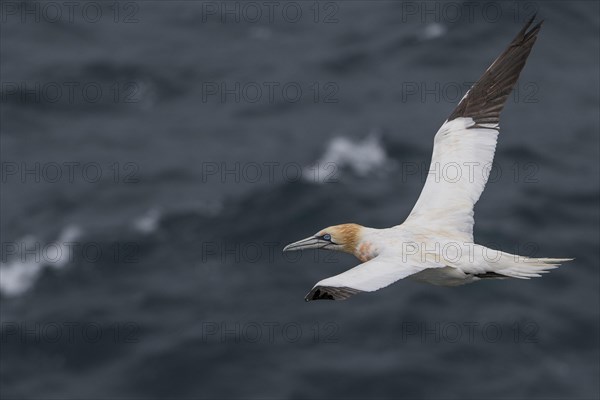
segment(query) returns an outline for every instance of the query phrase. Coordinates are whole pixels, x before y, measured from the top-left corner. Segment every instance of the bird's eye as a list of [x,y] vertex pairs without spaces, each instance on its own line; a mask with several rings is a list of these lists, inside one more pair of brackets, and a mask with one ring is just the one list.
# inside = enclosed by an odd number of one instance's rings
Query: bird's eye
[[331,240],[331,235],[329,234],[325,234],[324,236],[323,234],[323,239],[329,241]]

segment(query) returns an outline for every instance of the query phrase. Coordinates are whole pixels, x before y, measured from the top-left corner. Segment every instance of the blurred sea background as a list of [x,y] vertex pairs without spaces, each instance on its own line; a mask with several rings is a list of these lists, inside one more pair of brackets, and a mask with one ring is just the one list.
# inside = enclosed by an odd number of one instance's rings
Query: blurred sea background
[[[2,239],[0,278],[1,314],[0,393],[3,398],[83,399],[88,398],[478,398],[599,398],[599,61],[600,3],[593,1],[527,2],[405,2],[383,1],[293,2],[109,1],[67,3],[63,2],[2,2],[0,36],[2,190],[0,231]],[[413,207],[426,177],[434,134],[462,96],[535,11],[545,23],[517,87],[505,108],[492,177],[476,208],[475,239],[479,243],[508,252],[541,257],[572,257],[576,259],[540,279],[483,282],[449,289],[404,280],[376,293],[356,296],[344,302],[304,302],[303,297],[316,282],[357,264],[351,256],[327,253],[281,254],[281,247],[330,225],[348,222],[382,228],[401,223]]]

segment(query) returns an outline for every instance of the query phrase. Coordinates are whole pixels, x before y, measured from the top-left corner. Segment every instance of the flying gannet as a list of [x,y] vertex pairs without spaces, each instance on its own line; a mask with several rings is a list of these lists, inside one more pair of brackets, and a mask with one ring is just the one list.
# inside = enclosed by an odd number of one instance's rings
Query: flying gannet
[[[387,229],[375,229],[353,224],[344,224],[325,228],[313,236],[288,245],[283,250],[321,249],[340,251],[352,254],[360,260],[361,264],[345,272],[318,282],[306,296],[305,300],[343,300],[357,293],[375,291],[406,277],[435,285],[453,286],[474,282],[488,278],[494,279],[512,278],[529,279],[556,267],[572,259],[549,258],[533,258],[510,254],[475,244],[473,238],[474,208],[487,182],[499,131],[499,117],[507,99],[514,86],[536,40],[543,21],[530,28],[535,18],[535,14],[517,35],[507,48],[491,65],[466,94],[435,136],[430,170],[418,201],[404,223]],[[440,179],[434,169],[451,164],[461,166],[461,174],[455,179]]]

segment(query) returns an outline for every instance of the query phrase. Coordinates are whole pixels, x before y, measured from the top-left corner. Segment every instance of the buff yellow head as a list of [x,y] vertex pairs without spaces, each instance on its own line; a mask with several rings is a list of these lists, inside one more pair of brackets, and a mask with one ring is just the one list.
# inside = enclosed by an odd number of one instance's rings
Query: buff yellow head
[[308,249],[321,249],[338,251],[342,251],[347,253],[354,254],[360,241],[361,231],[363,227],[357,224],[351,223],[333,226],[321,230],[314,235],[302,240],[289,244],[282,251],[292,251]]

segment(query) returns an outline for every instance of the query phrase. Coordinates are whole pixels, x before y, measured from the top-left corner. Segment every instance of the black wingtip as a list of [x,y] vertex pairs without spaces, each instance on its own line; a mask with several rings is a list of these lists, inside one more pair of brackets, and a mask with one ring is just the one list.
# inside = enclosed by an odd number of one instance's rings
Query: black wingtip
[[317,287],[312,290],[305,296],[305,300],[306,302],[316,300],[336,300],[335,296],[327,290],[329,288],[321,287]]
[[531,17],[529,18],[525,24],[517,34],[516,37],[516,39],[521,38],[527,35],[527,31],[528,32],[530,27],[534,21],[537,15],[537,13],[536,13]]
[[461,117],[471,117],[475,123],[471,127],[476,128],[484,127],[498,130],[500,114],[512,89],[516,83],[540,31],[543,21],[539,22],[530,28],[534,22],[537,14],[534,14],[517,34],[506,49],[490,66],[476,83],[472,87],[449,117],[448,121]]
[[[537,17],[537,13],[534,13],[527,22],[522,30],[523,31],[527,31],[528,29],[533,23]],[[533,30],[540,27],[544,21],[543,19],[535,25],[531,30]]]
[[543,24],[544,20],[541,20],[529,30],[526,36],[527,37],[535,36],[540,30]]
[[527,22],[519,32],[516,36],[511,45],[521,45],[537,35],[540,30],[544,20],[540,21],[532,27],[531,27],[537,16],[535,13]]
[[305,297],[305,301],[320,300],[344,300],[351,296],[352,296],[363,291],[356,289],[348,287],[315,286]]

